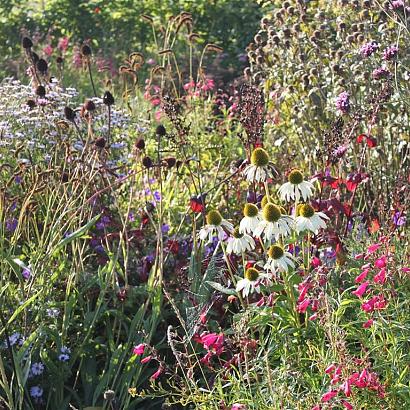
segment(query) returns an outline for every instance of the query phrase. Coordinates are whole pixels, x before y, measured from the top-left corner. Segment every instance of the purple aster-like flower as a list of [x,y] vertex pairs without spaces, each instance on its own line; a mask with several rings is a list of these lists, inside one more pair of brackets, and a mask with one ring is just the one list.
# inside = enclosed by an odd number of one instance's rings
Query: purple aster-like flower
[[391,46],[386,48],[383,52],[383,59],[387,61],[393,60],[397,55],[398,53],[398,47],[394,45]]
[[154,198],[157,202],[161,200],[161,195],[159,191],[155,191],[153,194]]
[[377,68],[372,72],[372,78],[376,80],[384,79],[388,79],[391,78],[391,74],[389,70],[385,67],[382,66]]
[[35,363],[33,363],[31,367],[31,372],[33,376],[37,376],[41,375],[44,371],[45,368],[43,363],[39,362]]
[[168,224],[163,224],[161,230],[163,234],[165,234],[169,232],[170,228]]
[[404,216],[402,212],[398,211],[396,211],[393,216],[393,221],[394,225],[399,227],[405,225],[406,223],[406,216]]
[[360,48],[360,52],[362,56],[367,58],[368,57],[372,55],[379,47],[378,43],[374,42],[376,41],[373,41],[366,43]]
[[347,114],[350,110],[350,96],[348,92],[344,91],[337,97],[335,102],[336,108],[344,114]]
[[29,279],[31,275],[31,271],[29,267],[27,267],[23,269],[22,274],[23,278],[26,280],[28,280]]
[[8,219],[6,222],[6,230],[9,232],[14,232],[17,226],[18,222],[19,221],[15,218],[11,218],[13,219]]
[[62,346],[60,350],[61,353],[59,354],[58,359],[60,361],[65,362],[69,361],[70,357],[71,350],[67,347],[66,346]]
[[42,397],[43,393],[43,389],[39,386],[32,386],[30,389],[30,396],[36,399],[38,399]]

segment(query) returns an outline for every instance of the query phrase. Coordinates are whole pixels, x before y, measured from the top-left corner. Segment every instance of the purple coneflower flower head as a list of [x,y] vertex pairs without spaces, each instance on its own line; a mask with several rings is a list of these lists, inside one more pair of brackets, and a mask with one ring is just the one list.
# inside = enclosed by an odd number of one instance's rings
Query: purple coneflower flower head
[[340,93],[338,97],[336,99],[335,104],[337,109],[344,114],[347,114],[350,110],[350,96],[348,92],[344,91],[345,92]]
[[393,60],[397,55],[398,53],[398,47],[394,45],[393,46],[387,47],[383,52],[383,59],[387,61]]
[[372,55],[379,47],[378,43],[374,42],[376,41],[373,41],[366,43],[360,48],[360,52],[362,56],[367,58],[368,57]]

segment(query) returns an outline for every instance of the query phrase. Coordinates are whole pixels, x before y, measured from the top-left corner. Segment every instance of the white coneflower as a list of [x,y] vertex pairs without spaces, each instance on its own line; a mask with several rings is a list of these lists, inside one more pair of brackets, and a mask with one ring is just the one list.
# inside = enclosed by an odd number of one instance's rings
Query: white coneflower
[[328,220],[329,218],[327,215],[321,212],[316,212],[312,206],[308,204],[304,204],[299,206],[297,211],[298,215],[296,218],[296,231],[299,233],[306,230],[310,231],[316,234],[320,228],[326,228],[326,223],[324,219]]
[[243,172],[249,182],[264,182],[267,180],[268,174],[269,157],[267,153],[264,149],[259,147],[254,150],[251,155],[251,164],[247,165]]
[[279,189],[278,192],[282,200],[286,201],[295,200],[298,202],[301,196],[305,202],[312,194],[314,187],[312,183],[308,181],[305,181],[303,175],[299,170],[295,169],[290,172],[288,176],[288,182],[284,183]]
[[286,215],[283,215],[280,207],[271,203],[267,203],[263,208],[261,214],[263,218],[254,231],[254,236],[259,237],[263,236],[265,240],[269,241],[273,238],[278,239],[280,235],[286,236],[290,235],[291,231],[291,224],[293,221],[291,217]]
[[278,270],[287,272],[290,267],[294,268],[295,266],[294,259],[293,255],[288,252],[285,252],[282,246],[275,244],[270,247],[267,253],[268,255],[268,260],[264,268],[270,270],[274,273]]
[[226,251],[228,254],[232,253],[239,255],[246,251],[249,251],[255,248],[255,243],[254,239],[250,236],[246,234],[240,233],[239,229],[236,227],[231,236],[228,240]]
[[260,293],[260,289],[259,272],[256,268],[251,267],[245,270],[244,278],[238,281],[236,287],[236,292],[242,292],[243,297],[247,297],[249,294],[255,292]]
[[260,222],[261,220],[259,216],[259,211],[256,205],[255,205],[251,203],[247,203],[244,207],[243,212],[244,216],[240,223],[239,230],[242,233],[253,233],[256,228]]
[[206,216],[206,220],[207,224],[200,229],[199,237],[202,241],[208,238],[208,242],[212,242],[213,235],[216,232],[219,240],[222,241],[225,236],[225,231],[232,232],[233,230],[233,225],[229,222],[222,218],[221,214],[216,210],[210,210]]

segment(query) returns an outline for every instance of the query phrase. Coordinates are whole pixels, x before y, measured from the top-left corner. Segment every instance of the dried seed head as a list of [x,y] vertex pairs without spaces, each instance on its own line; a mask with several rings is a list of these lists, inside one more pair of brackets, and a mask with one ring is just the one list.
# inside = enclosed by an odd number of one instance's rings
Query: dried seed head
[[101,149],[105,147],[106,143],[106,142],[105,138],[101,137],[99,138],[97,138],[94,143],[96,147],[101,148]]
[[251,203],[246,203],[248,204],[245,204],[243,211],[244,216],[249,217],[254,217],[258,215],[258,210],[257,206]]
[[59,65],[63,64],[64,60],[63,57],[59,56],[56,58],[56,63]]
[[153,162],[151,158],[147,156],[143,158],[142,161],[143,166],[148,169],[152,167],[153,166]]
[[268,253],[269,258],[276,260],[281,258],[284,254],[284,248],[279,245],[273,245],[269,248]]
[[156,135],[163,136],[167,135],[166,134],[166,130],[165,127],[161,124],[157,126],[156,131]]
[[103,102],[105,105],[110,106],[114,104],[114,98],[112,94],[108,91],[107,90],[104,94],[103,98]]
[[92,52],[91,47],[89,45],[85,44],[83,44],[81,48],[81,54],[86,57],[91,56]]
[[270,223],[276,222],[280,219],[281,215],[281,211],[279,206],[278,208],[278,206],[268,202],[263,208],[262,212],[263,218],[268,222],[272,222]]
[[42,74],[45,74],[47,72],[48,68],[48,63],[43,59],[39,59],[36,63],[37,70]]
[[145,146],[145,140],[143,138],[139,138],[135,143],[135,147],[140,150],[144,150]]
[[30,99],[26,101],[26,103],[29,108],[32,109],[36,106],[36,102],[34,100]]
[[251,267],[247,269],[246,270],[244,275],[247,280],[251,281],[255,281],[258,279],[259,275],[259,271],[256,269],[252,267]]
[[33,43],[31,39],[28,37],[23,37],[22,42],[22,47],[27,50],[32,48],[33,47]]
[[35,93],[36,95],[40,97],[44,97],[46,94],[46,90],[44,86],[40,85],[36,88]]
[[165,163],[166,161],[167,166],[169,169],[175,166],[176,164],[176,158],[174,157],[167,157],[169,158],[165,158]]
[[258,167],[263,167],[268,165],[269,161],[269,157],[266,151],[262,148],[259,147],[255,149],[254,150],[251,155],[251,161],[252,165],[254,165]]
[[212,210],[208,212],[206,216],[206,221],[208,225],[220,226],[218,225],[220,225],[222,221],[222,217],[218,210]]
[[76,115],[75,111],[70,108],[68,106],[64,108],[64,112],[65,118],[69,121],[74,121],[76,116]]
[[96,108],[95,103],[91,100],[87,100],[84,104],[84,108],[86,111],[91,112],[95,110]]
[[306,218],[309,218],[313,216],[315,212],[313,207],[311,205],[307,204],[302,204],[298,209],[298,214]]
[[301,183],[304,179],[304,177],[301,171],[297,169],[295,169],[290,172],[288,176],[288,181],[292,184],[296,185]]
[[33,52],[31,52],[31,56],[33,61],[35,64],[39,61],[39,57],[37,53]]

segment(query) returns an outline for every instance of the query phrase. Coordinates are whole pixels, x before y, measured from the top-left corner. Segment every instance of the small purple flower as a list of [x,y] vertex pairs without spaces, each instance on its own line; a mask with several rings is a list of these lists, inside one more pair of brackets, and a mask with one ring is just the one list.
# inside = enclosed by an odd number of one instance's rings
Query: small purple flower
[[348,92],[344,91],[336,98],[335,104],[337,109],[344,114],[347,114],[350,110],[350,96]]
[[31,367],[31,372],[33,376],[37,376],[41,375],[44,371],[45,367],[43,363],[39,362],[35,363],[33,363]]
[[161,230],[163,234],[165,234],[169,232],[170,228],[168,224],[163,224]]
[[372,72],[372,77],[374,80],[387,79],[391,78],[391,74],[389,70],[382,66],[377,68]]
[[30,389],[30,396],[36,399],[38,399],[42,397],[43,393],[43,389],[39,386],[32,386]]
[[161,200],[161,195],[159,191],[155,191],[153,195],[154,198],[157,202]]
[[398,53],[398,47],[393,45],[391,46],[386,48],[383,52],[383,59],[387,61],[393,60],[397,55]]
[[60,313],[59,309],[55,308],[50,308],[46,310],[47,315],[52,318],[54,318],[58,317],[59,313]]
[[23,269],[22,274],[23,278],[26,280],[28,280],[29,279],[31,275],[31,271],[29,267],[27,267]]
[[393,222],[395,226],[402,226],[406,224],[406,216],[404,216],[402,212],[398,211],[396,211],[393,216]]
[[[13,346],[20,343],[21,338],[21,334],[18,332],[16,332],[11,335],[10,335],[8,340],[10,345]],[[5,345],[7,346],[7,342]]]
[[128,220],[131,222],[134,222],[135,220],[135,216],[134,212],[130,211],[128,216]]
[[333,155],[338,158],[339,158],[343,157],[346,152],[348,148],[348,146],[346,145],[341,145],[334,150]]
[[152,264],[153,263],[155,259],[154,255],[148,255],[144,257],[146,258],[144,259],[146,259],[148,263]]
[[16,175],[14,179],[14,180],[16,184],[20,184],[22,181],[22,179],[20,175]]
[[367,58],[368,57],[372,55],[379,47],[378,43],[374,42],[376,41],[372,41],[365,44],[360,48],[360,52],[362,56]]
[[19,221],[15,218],[11,218],[13,219],[8,219],[6,222],[6,230],[9,232],[14,232],[17,226],[18,222]]
[[96,223],[96,227],[98,230],[102,230],[109,226],[111,220],[109,216],[104,215],[99,221],[99,222]]
[[69,361],[70,357],[71,350],[67,347],[66,346],[62,346],[60,350],[61,354],[59,354],[58,359],[60,361],[65,362]]

